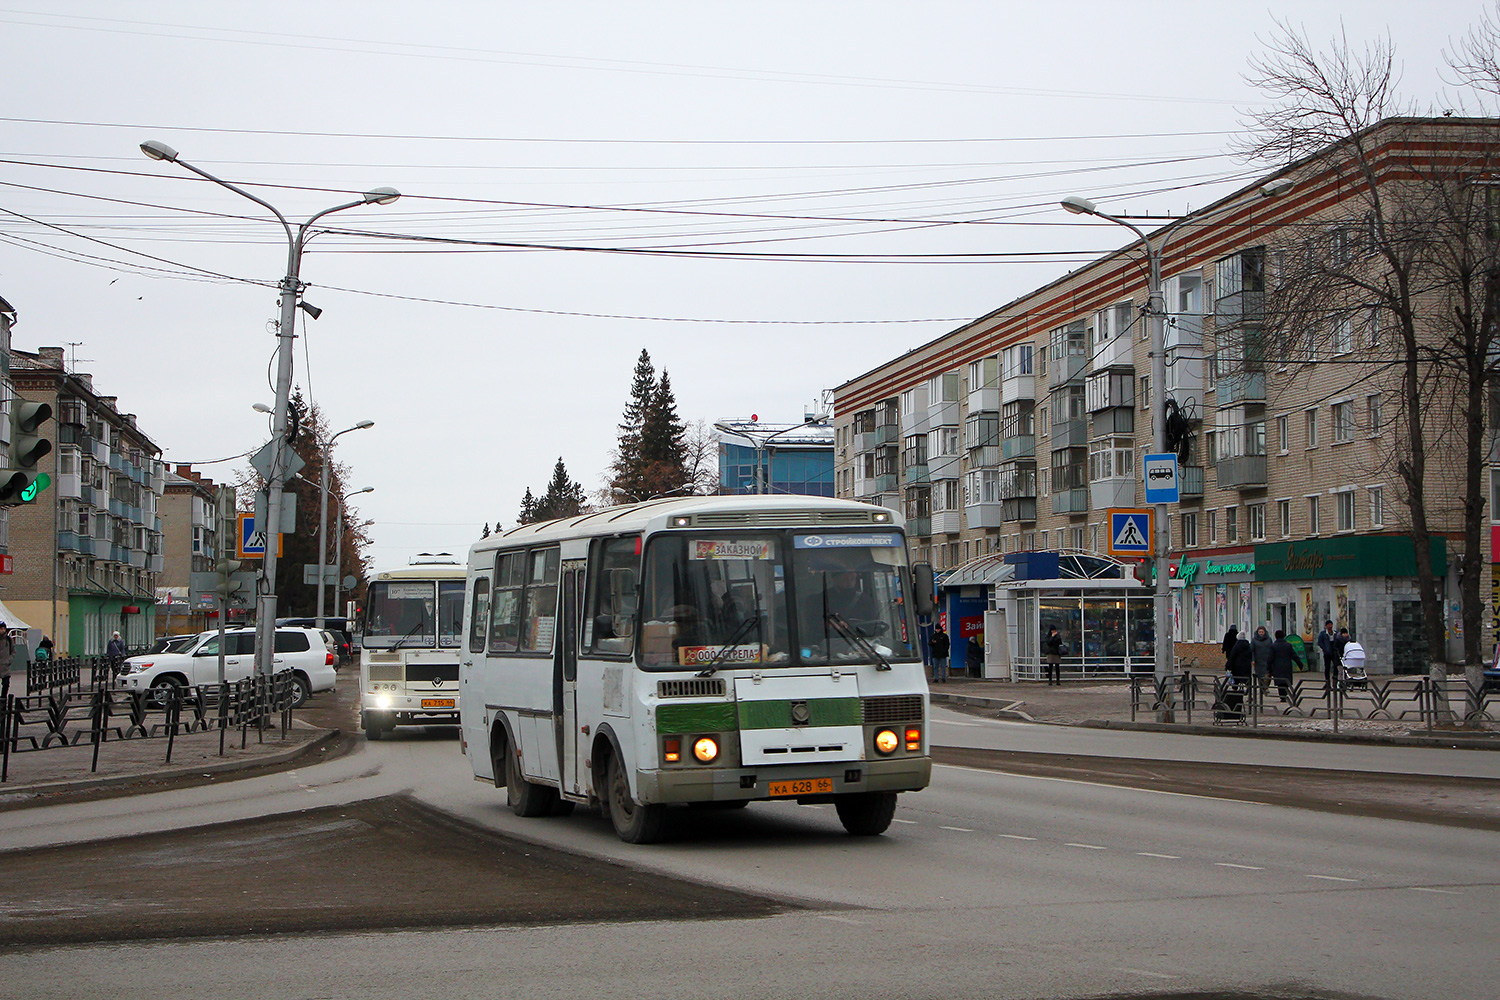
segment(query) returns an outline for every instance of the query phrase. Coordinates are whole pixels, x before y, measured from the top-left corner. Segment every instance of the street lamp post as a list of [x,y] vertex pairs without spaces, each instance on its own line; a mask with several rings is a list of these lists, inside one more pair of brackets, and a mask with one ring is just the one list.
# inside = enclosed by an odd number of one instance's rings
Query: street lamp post
[[[333,444],[340,436],[351,431],[370,428],[375,424],[370,420],[364,420],[334,434],[323,444],[321,457],[320,482],[320,505],[318,543],[319,547],[316,627],[321,630],[325,625],[325,573],[327,548],[328,478]],[[342,519],[342,505],[339,512]]]
[[340,517],[336,523],[335,538],[335,568],[334,601],[336,610],[341,608],[342,572],[342,540],[345,506],[346,501],[353,496],[373,492],[375,487],[367,487],[342,496],[340,503]]
[[268,478],[267,521],[263,531],[267,540],[263,562],[266,592],[257,596],[256,670],[268,679],[272,673],[277,602],[275,578],[282,508],[282,488],[287,478],[287,455],[290,450],[286,440],[293,359],[295,315],[301,291],[300,264],[309,229],[315,221],[333,213],[369,204],[389,205],[401,196],[394,188],[382,187],[367,191],[360,199],[331,207],[314,214],[294,230],[283,214],[268,202],[244,189],[180,159],[176,150],[154,139],[140,144],[141,151],[151,159],[174,163],[193,173],[255,202],[272,213],[283,227],[288,243],[287,273],[280,283],[280,320],[278,326],[278,365],[276,398],[273,413],[273,440],[276,444]]
[[[1063,200],[1060,205],[1070,213],[1091,215],[1130,229],[1142,242],[1148,257],[1148,301],[1146,309],[1150,350],[1152,391],[1151,408],[1154,451],[1159,454],[1167,451],[1165,406],[1166,400],[1164,317],[1160,252],[1141,229],[1127,220],[1104,213],[1092,201],[1074,196]],[[1167,503],[1160,503],[1155,506],[1155,542],[1153,548],[1156,566],[1154,607],[1156,640],[1153,672],[1158,691],[1174,672],[1174,635],[1170,594],[1169,561],[1170,532]],[[1172,721],[1173,712],[1169,703],[1161,702],[1157,710],[1158,721]]]

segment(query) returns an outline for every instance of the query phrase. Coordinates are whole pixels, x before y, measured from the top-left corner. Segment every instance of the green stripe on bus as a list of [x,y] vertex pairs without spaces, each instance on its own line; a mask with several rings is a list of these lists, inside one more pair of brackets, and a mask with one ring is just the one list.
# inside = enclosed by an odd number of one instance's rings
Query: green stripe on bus
[[732,702],[659,705],[656,711],[657,730],[659,734],[688,734],[733,731],[737,728],[735,706]]
[[[846,698],[806,699],[809,712],[808,725],[814,727],[845,726],[862,724],[862,706],[858,697]],[[790,699],[740,702],[740,728],[744,730],[782,728],[793,728]]]

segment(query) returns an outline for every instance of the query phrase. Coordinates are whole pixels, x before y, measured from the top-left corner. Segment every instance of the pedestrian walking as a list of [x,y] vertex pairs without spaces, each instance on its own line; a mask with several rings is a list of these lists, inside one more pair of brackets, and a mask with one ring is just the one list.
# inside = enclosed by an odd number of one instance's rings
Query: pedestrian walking
[[39,644],[35,654],[35,661],[40,662],[49,661],[53,659],[54,649],[54,645],[50,637],[44,637]]
[[1216,717],[1222,721],[1242,721],[1244,714],[1244,697],[1252,675],[1253,665],[1253,654],[1250,641],[1242,638],[1236,638],[1226,657],[1226,669],[1230,676],[1231,682],[1225,691],[1222,708]]
[[984,658],[983,633],[979,632],[969,638],[965,653],[965,662],[966,674],[970,677],[979,677],[982,673]]
[[1325,693],[1330,690],[1337,677],[1338,668],[1337,637],[1332,620],[1328,620],[1317,637],[1317,644],[1322,656],[1325,684],[1324,689]]
[[0,621],[0,672],[9,672],[11,667],[14,654],[14,643],[10,636],[8,626],[4,621]]
[[1258,682],[1262,696],[1267,693],[1271,679],[1270,668],[1274,641],[1265,626],[1259,626],[1250,641],[1254,676]]
[[1227,661],[1231,652],[1239,638],[1238,633],[1238,629],[1236,625],[1230,625],[1221,642],[1221,650]]
[[945,683],[948,678],[948,673],[950,646],[950,638],[941,624],[937,624],[929,640],[929,649],[932,659],[933,683]]
[[1289,700],[1293,678],[1294,664],[1305,667],[1303,660],[1291,643],[1287,639],[1284,630],[1277,629],[1273,643],[1270,664],[1270,672],[1277,685],[1280,699],[1283,703]]
[[107,645],[106,656],[110,667],[113,673],[118,674],[126,654],[126,647],[119,632],[115,631]]
[[1060,673],[1060,662],[1064,647],[1062,638],[1056,626],[1051,626],[1047,635],[1043,640],[1042,647],[1046,665],[1047,678],[1049,686],[1061,684]]

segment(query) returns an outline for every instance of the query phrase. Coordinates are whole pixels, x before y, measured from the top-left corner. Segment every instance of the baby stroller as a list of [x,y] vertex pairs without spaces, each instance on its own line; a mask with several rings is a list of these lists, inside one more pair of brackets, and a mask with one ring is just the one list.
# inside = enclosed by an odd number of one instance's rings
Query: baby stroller
[[1358,642],[1350,640],[1344,648],[1339,668],[1338,684],[1342,693],[1354,689],[1363,690],[1368,688],[1369,681],[1366,669],[1366,652]]

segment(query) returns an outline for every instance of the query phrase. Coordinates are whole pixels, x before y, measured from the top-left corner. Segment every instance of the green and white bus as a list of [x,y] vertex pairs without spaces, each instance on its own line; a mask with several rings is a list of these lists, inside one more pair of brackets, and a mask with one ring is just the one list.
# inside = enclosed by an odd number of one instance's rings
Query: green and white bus
[[416,557],[408,566],[376,573],[369,583],[360,624],[360,668],[361,724],[369,740],[377,740],[397,726],[459,724],[459,669],[466,569],[454,556],[444,553]]
[[883,834],[893,818],[897,795],[929,784],[928,696],[915,614],[931,610],[931,569],[909,566],[900,515],[862,503],[801,496],[717,496],[661,500],[513,529],[475,543],[469,553],[460,680],[461,734],[476,778],[506,788],[510,806],[519,815],[567,814],[576,803],[600,805],[623,840],[640,844],[658,839],[669,804],[740,806],[759,800],[833,803],[846,830],[857,835]]

